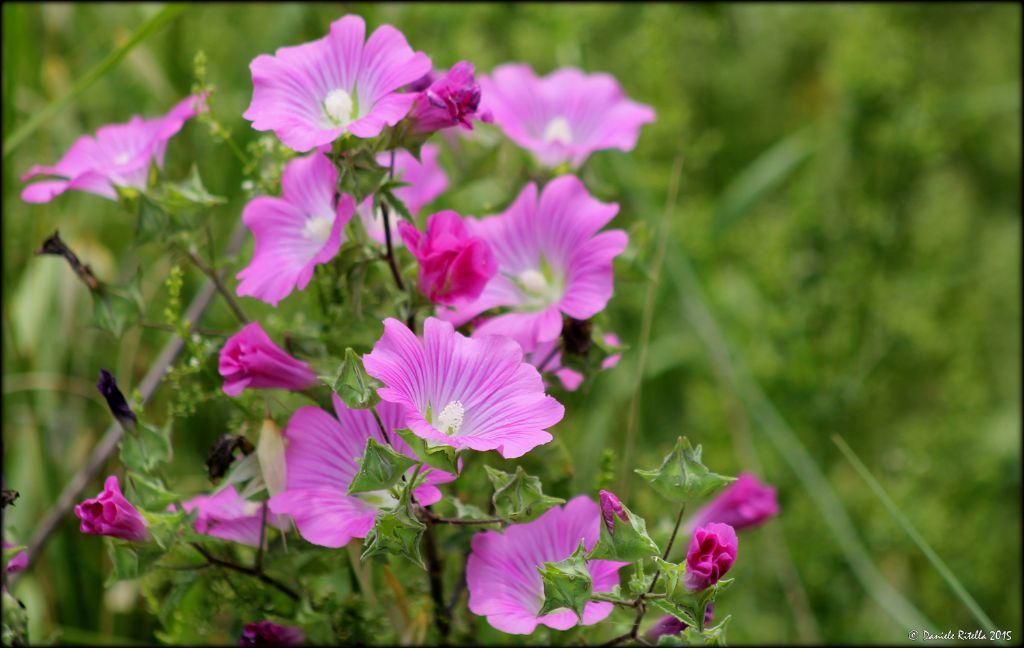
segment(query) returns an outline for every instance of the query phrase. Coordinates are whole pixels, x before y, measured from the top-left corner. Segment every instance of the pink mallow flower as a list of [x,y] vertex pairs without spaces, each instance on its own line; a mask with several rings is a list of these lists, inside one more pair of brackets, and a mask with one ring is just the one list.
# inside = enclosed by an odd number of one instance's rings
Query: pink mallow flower
[[332,163],[322,151],[315,151],[312,155],[293,159],[286,164],[282,177],[282,197],[260,196],[250,201],[243,210],[242,219],[253,233],[255,240],[254,254],[250,264],[236,275],[241,281],[236,289],[237,295],[254,297],[275,306],[295,289],[302,290],[310,283],[316,265],[328,262],[336,255],[344,239],[343,229],[353,215],[354,201],[350,195],[341,193],[336,206],[334,202],[337,171]]
[[481,78],[482,108],[492,112],[494,122],[518,145],[532,152],[543,166],[553,167],[566,163],[578,167],[592,152],[612,148],[628,151],[634,149],[641,125],[654,121],[656,112],[651,108],[633,101],[626,97],[614,77],[603,73],[588,75],[575,68],[562,68],[540,79],[527,64],[506,64],[495,68],[492,74]]
[[496,450],[505,458],[517,458],[539,445],[550,442],[553,437],[546,430],[562,419],[565,407],[545,393],[540,375],[534,367],[523,361],[522,350],[512,339],[504,336],[484,336],[470,339],[456,332],[450,323],[432,317],[425,320],[423,341],[402,323],[392,317],[384,321],[384,333],[371,352],[363,357],[366,371],[386,385],[377,392],[383,400],[400,405],[405,410],[404,426],[430,443],[479,451]]
[[283,389],[300,391],[317,383],[317,376],[307,364],[292,357],[274,343],[263,330],[258,322],[251,322],[227,340],[219,354],[219,374],[224,377],[223,391],[230,396],[238,396],[244,389]]
[[728,524],[710,523],[706,526],[697,528],[694,532],[687,552],[684,582],[687,589],[691,591],[701,591],[717,583],[728,571],[736,559],[738,542],[734,529]]
[[[261,534],[262,513],[260,503],[243,499],[232,484],[211,495],[200,495],[181,503],[186,512],[198,511],[193,525],[195,532],[253,546],[258,546]],[[286,516],[267,514],[267,523],[283,531],[289,528]],[[175,510],[175,505],[171,504],[168,509]]]
[[84,501],[74,507],[74,514],[81,520],[80,531],[87,534],[111,536],[134,542],[142,542],[148,540],[149,534],[146,521],[138,510],[123,497],[117,476],[111,475],[105,481],[103,491],[95,497]]
[[22,200],[31,203],[45,203],[68,190],[79,190],[99,195],[112,200],[117,200],[116,186],[145,190],[152,161],[162,170],[168,141],[180,131],[186,121],[205,109],[204,96],[189,96],[174,107],[165,116],[149,119],[134,115],[127,123],[111,124],[99,128],[95,137],[87,135],[78,139],[54,167],[34,166],[20,179],[26,181],[38,176],[57,176],[30,184],[22,191]]
[[[6,573],[15,573],[24,570],[28,564],[28,552],[22,549],[9,559],[4,569]],[[4,549],[12,548],[18,546],[5,540],[1,542]]]
[[[438,163],[440,148],[435,144],[424,144],[420,153],[420,160],[404,149],[395,149],[394,154],[394,179],[409,184],[392,190],[393,195],[402,201],[412,216],[416,216],[422,208],[432,202],[448,187],[448,177]],[[368,234],[372,239],[381,244],[386,243],[382,211],[373,212],[373,199],[371,195],[358,205],[356,212]],[[389,220],[391,231],[392,244],[396,246],[400,244],[397,228],[397,224],[402,218],[392,211]],[[391,152],[385,151],[376,156],[377,163],[386,166],[391,166]]]
[[456,126],[461,126],[465,129],[472,130],[472,122],[475,118],[488,123],[493,119],[489,111],[480,111],[481,91],[480,85],[475,81],[473,64],[467,61],[459,61],[447,72],[432,80],[417,98],[410,114],[413,131],[417,133],[429,133]]
[[[566,630],[578,624],[577,613],[564,608],[543,616],[538,616],[544,600],[543,582],[538,569],[543,563],[561,561],[573,554],[582,538],[589,552],[599,539],[600,512],[597,505],[587,496],[577,496],[563,506],[552,508],[531,523],[509,525],[503,532],[489,531],[478,533],[473,537],[466,570],[470,611],[486,618],[494,628],[509,634],[531,634],[539,623],[557,630]],[[619,582],[618,570],[629,563],[613,561],[593,560],[587,562],[595,593],[611,591]],[[612,603],[591,601],[585,605],[582,625],[592,625],[606,618],[613,609]]]
[[724,523],[730,525],[737,531],[757,526],[779,513],[775,487],[760,483],[755,476],[745,473],[739,475],[737,479],[719,495],[696,513],[686,524],[685,531],[690,533],[694,529],[712,522]]
[[[581,373],[573,369],[561,365],[561,351],[552,351],[560,344],[557,339],[552,341],[538,344],[534,351],[530,355],[530,361],[539,371],[555,375],[559,380],[563,388],[567,391],[575,391],[582,384],[584,377]],[[605,357],[601,363],[601,369],[608,369],[616,366],[621,359],[621,352],[616,352]],[[622,346],[621,341],[615,333],[607,333],[602,338],[605,345],[614,349]]]
[[[372,527],[378,510],[397,502],[386,490],[347,495],[346,491],[360,468],[357,460],[364,454],[368,439],[372,437],[381,444],[387,444],[371,411],[363,409],[357,410],[347,408],[337,395],[332,395],[336,417],[316,407],[302,407],[293,414],[284,432],[286,441],[287,487],[269,500],[270,510],[275,513],[291,515],[304,539],[314,544],[335,548],[343,546],[352,539],[365,537]],[[393,449],[412,458],[416,456],[395,431],[405,426],[405,413],[402,407],[384,402],[376,407]],[[415,500],[424,507],[442,499],[436,485],[454,480],[455,475],[428,468],[424,474],[426,481],[414,491]]]
[[618,205],[602,203],[591,196],[579,179],[566,174],[549,182],[538,197],[537,185],[528,184],[504,214],[468,222],[469,232],[489,242],[498,262],[498,273],[487,285],[477,300],[453,309],[439,309],[438,316],[460,325],[491,309],[505,307],[510,311],[488,319],[475,329],[474,335],[496,334],[510,336],[518,342],[526,353],[532,353],[538,344],[556,340],[561,333],[563,314],[579,320],[589,319],[604,309],[614,290],[613,259],[624,250],[628,242],[628,235],[620,230],[598,231],[618,213]]
[[409,223],[401,221],[399,229],[403,242],[419,263],[418,277],[420,289],[432,302],[449,305],[470,302],[478,298],[489,280],[497,273],[497,263],[489,244],[480,237],[471,236],[462,218],[454,211],[446,210],[431,215],[428,219],[426,231],[422,233]]
[[305,633],[299,628],[277,624],[267,620],[258,622],[246,624],[240,637],[238,646],[286,645],[301,645],[306,639]]
[[418,79],[432,68],[430,60],[424,53],[413,51],[402,34],[391,25],[381,25],[367,40],[365,21],[357,15],[347,15],[331,24],[329,34],[321,39],[296,46],[279,48],[274,55],[258,55],[250,64],[254,87],[252,102],[243,117],[253,122],[253,128],[260,131],[272,130],[286,146],[301,152],[332,142],[346,132],[360,138],[377,137],[386,125],[393,126],[406,116],[416,98],[416,93],[397,93],[397,89]]

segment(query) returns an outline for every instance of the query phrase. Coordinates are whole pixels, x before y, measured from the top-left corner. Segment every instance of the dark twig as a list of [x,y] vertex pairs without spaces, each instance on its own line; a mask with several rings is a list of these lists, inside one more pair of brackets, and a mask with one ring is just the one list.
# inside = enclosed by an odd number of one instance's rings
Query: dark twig
[[205,263],[197,254],[190,250],[186,250],[186,254],[193,264],[211,280],[216,289],[224,299],[236,317],[243,324],[247,324],[249,320],[242,309],[233,296],[227,289],[222,282],[218,272]]
[[254,577],[267,584],[277,589],[294,600],[300,600],[300,595],[288,586],[254,568],[247,567],[218,558],[214,556],[201,545],[193,542],[191,545],[211,564]]
[[262,573],[262,566],[265,549],[266,532],[267,512],[267,502],[263,501],[261,507],[261,521],[259,543],[255,563],[255,567],[256,571]]
[[471,519],[449,518],[438,516],[425,507],[421,507],[420,512],[422,513],[421,517],[434,524],[469,525],[504,524],[508,521],[498,517],[478,519]]
[[91,292],[98,293],[101,287],[99,282],[88,265],[82,264],[77,256],[63,241],[59,235],[59,231],[55,231],[49,238],[45,240],[39,249],[34,251],[34,255],[52,255],[61,256],[66,259],[68,263],[77,276],[84,282]]
[[[27,545],[28,566],[32,565],[55,530],[68,513],[85,488],[113,452],[121,438],[123,431],[119,423],[112,423],[88,459],[60,494],[56,503],[43,518]],[[149,400],[165,376],[167,368],[171,365],[183,347],[184,341],[177,335],[166,343],[156,361],[144,377],[139,387],[143,405]],[[206,282],[187,309],[185,316],[190,322],[198,322],[211,300],[215,289],[213,282]],[[228,245],[226,253],[231,254],[240,249],[248,230],[240,220]],[[10,586],[13,587],[18,578],[28,570],[23,570],[10,575]]]
[[400,272],[398,268],[393,249],[392,236],[390,225],[390,216],[388,207],[385,202],[381,201],[380,206],[382,216],[386,247],[386,258],[397,287],[404,292],[406,288]]
[[383,438],[386,443],[390,446],[392,445],[389,436],[383,423],[377,411],[375,406],[370,408],[370,410],[374,417],[381,432]]

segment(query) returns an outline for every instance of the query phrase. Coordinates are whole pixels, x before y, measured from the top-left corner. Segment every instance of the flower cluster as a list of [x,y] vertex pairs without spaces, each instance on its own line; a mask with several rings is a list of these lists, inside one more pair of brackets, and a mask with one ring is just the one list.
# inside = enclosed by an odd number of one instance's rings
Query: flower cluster
[[[688,522],[689,548],[682,565],[667,562],[683,513],[663,553],[646,530],[646,523],[610,490],[563,500],[544,493],[539,477],[483,466],[493,488],[490,515],[444,493],[483,452],[503,461],[518,459],[555,440],[566,411],[555,390],[574,391],[591,375],[617,365],[625,345],[599,321],[615,292],[614,263],[630,242],[625,230],[611,226],[621,208],[592,194],[577,171],[593,153],[607,149],[632,150],[655,111],[628,98],[614,77],[567,68],[540,77],[526,64],[504,64],[479,77],[469,60],[440,71],[393,26],[381,25],[367,37],[364,19],[351,14],[333,22],[324,38],[257,56],[250,65],[253,97],[243,116],[255,130],[272,132],[289,151],[275,150],[281,192],[264,183],[239,214],[255,243],[232,294],[203,264],[242,325],[220,345],[216,368],[222,380],[203,393],[235,407],[245,422],[224,438],[241,439],[246,429],[260,428],[260,441],[221,445],[209,477],[227,482],[183,502],[153,475],[155,466],[170,459],[170,438],[138,421],[106,371],[98,386],[129,433],[121,443],[129,480],[145,472],[152,479],[128,489],[141,510],[124,498],[116,476],[107,477],[102,493],[74,507],[82,531],[165,548],[185,537],[210,564],[259,578],[304,605],[308,600],[263,571],[267,534],[296,532],[308,543],[333,550],[362,540],[364,560],[381,553],[402,555],[421,565],[423,544],[435,580],[441,572],[433,528],[441,524],[489,526],[470,538],[465,566],[469,610],[503,633],[520,634],[599,623],[619,605],[639,610],[630,640],[652,600],[675,612],[648,631],[650,639],[684,630],[683,617],[704,631],[715,595],[738,554],[737,530],[754,527],[778,513],[774,490],[745,474]],[[151,167],[162,168],[167,141],[204,107],[205,94],[196,94],[157,120],[134,119],[79,140],[56,166],[31,168],[25,179],[51,176],[24,189],[24,200],[42,203],[71,188],[116,198],[120,187],[152,191]],[[484,123],[533,155],[537,164],[491,203],[508,207],[479,217],[444,208],[450,179],[442,163],[446,148],[427,140],[438,131],[463,132]],[[683,504],[733,480],[707,471],[687,440],[655,471],[640,471],[662,494]],[[292,644],[306,641],[305,630],[265,620],[244,625],[239,645]],[[218,541],[255,547],[255,567],[237,566],[203,547]],[[249,322],[234,296],[257,299],[275,310],[288,300],[297,307]],[[309,324],[299,294],[313,283],[325,320]],[[329,304],[329,294],[354,285],[371,294],[369,318],[355,289]],[[621,582],[619,571],[635,562],[634,582]],[[431,580],[437,615],[443,583]],[[366,320],[373,329],[339,341]],[[256,398],[250,390],[294,391]],[[194,357],[196,373],[216,377]],[[273,341],[262,325],[284,340],[284,349]],[[402,592],[391,573],[388,587]],[[190,353],[203,348],[190,337]]]

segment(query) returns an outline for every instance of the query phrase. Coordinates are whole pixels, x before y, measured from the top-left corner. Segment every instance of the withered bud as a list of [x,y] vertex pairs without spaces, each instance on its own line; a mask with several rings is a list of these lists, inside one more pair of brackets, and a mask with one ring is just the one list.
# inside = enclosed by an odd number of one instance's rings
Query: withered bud
[[236,459],[235,451],[241,451],[243,456],[251,454],[255,449],[254,445],[244,436],[232,434],[224,434],[209,449],[205,464],[210,481],[214,483],[222,478]]
[[122,427],[129,431],[134,432],[137,420],[136,414],[132,411],[119,388],[115,379],[111,373],[105,369],[101,369],[100,377],[97,387],[106,400],[110,411]]
[[89,266],[81,263],[77,256],[63,241],[59,235],[59,231],[55,231],[49,238],[45,240],[40,248],[35,251],[35,255],[56,255],[65,258],[75,273],[87,286],[92,291],[97,293],[100,289],[100,284]]
[[565,353],[580,356],[586,356],[593,344],[591,336],[593,327],[591,320],[578,320],[567,317],[564,322],[562,331],[563,347]]
[[0,509],[5,508],[9,505],[13,505],[14,502],[20,495],[18,491],[11,489],[2,489],[0,492]]

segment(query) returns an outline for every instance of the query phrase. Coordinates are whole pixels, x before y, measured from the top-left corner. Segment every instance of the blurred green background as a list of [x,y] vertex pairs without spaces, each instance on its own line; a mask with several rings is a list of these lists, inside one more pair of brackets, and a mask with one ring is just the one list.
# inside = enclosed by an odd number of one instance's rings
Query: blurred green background
[[[205,50],[219,113],[242,143],[257,136],[241,118],[252,94],[248,63],[256,55],[323,36],[331,21],[349,11],[397,27],[440,68],[468,58],[481,74],[506,61],[527,61],[541,74],[563,65],[614,74],[629,96],[658,111],[633,153],[600,152],[588,164],[585,180],[597,196],[621,203],[617,224],[633,235],[605,321],[630,347],[618,369],[600,375],[589,390],[564,397],[569,413],[556,432],[573,458],[574,478],[560,489],[593,494],[604,447],[616,451],[617,490],[665,538],[672,524],[663,502],[630,472],[657,464],[680,433],[703,445],[706,462],[721,472],[751,471],[778,488],[782,515],[768,525],[742,534],[734,588],[723,596],[719,614],[733,614],[730,642],[904,642],[909,628],[892,597],[907,599],[939,632],[980,625],[838,450],[832,435],[843,437],[995,623],[1021,641],[1021,430],[1020,371],[1021,7],[1015,4],[867,5],[545,5],[191,5],[47,121],[3,159],[3,482],[22,496],[3,516],[8,535],[22,543],[107,427],[110,418],[94,386],[100,367],[111,368],[128,390],[136,386],[168,334],[136,329],[118,339],[86,326],[92,307],[87,291],[59,259],[31,254],[55,228],[102,280],[124,281],[140,266],[152,320],[160,320],[168,260],[145,258],[130,246],[133,227],[113,202],[73,191],[43,206],[21,203],[19,176],[34,164],[53,164],[78,136],[135,114],[157,116],[190,91],[194,53]],[[3,5],[3,132],[6,138],[121,45],[162,5]],[[103,593],[107,557],[99,539],[80,535],[69,518],[15,592],[29,608],[32,640],[108,644],[152,641],[153,623],[130,584]],[[194,158],[210,190],[231,200],[215,212],[217,233],[224,239],[242,211],[241,172],[230,151],[193,123],[171,143],[167,167],[181,175]],[[648,282],[636,268],[652,266],[674,162],[682,156],[679,206],[670,214],[663,269],[650,309],[651,327],[633,434],[628,415],[636,390]],[[205,450],[219,433],[198,417],[175,426],[176,476],[199,489]],[[230,311],[217,302],[203,321],[210,328],[232,329]],[[479,623],[481,641],[513,641]],[[185,300],[195,292],[201,278],[189,269]],[[168,396],[164,388],[150,407],[159,413]],[[246,299],[251,314],[269,312]]]

